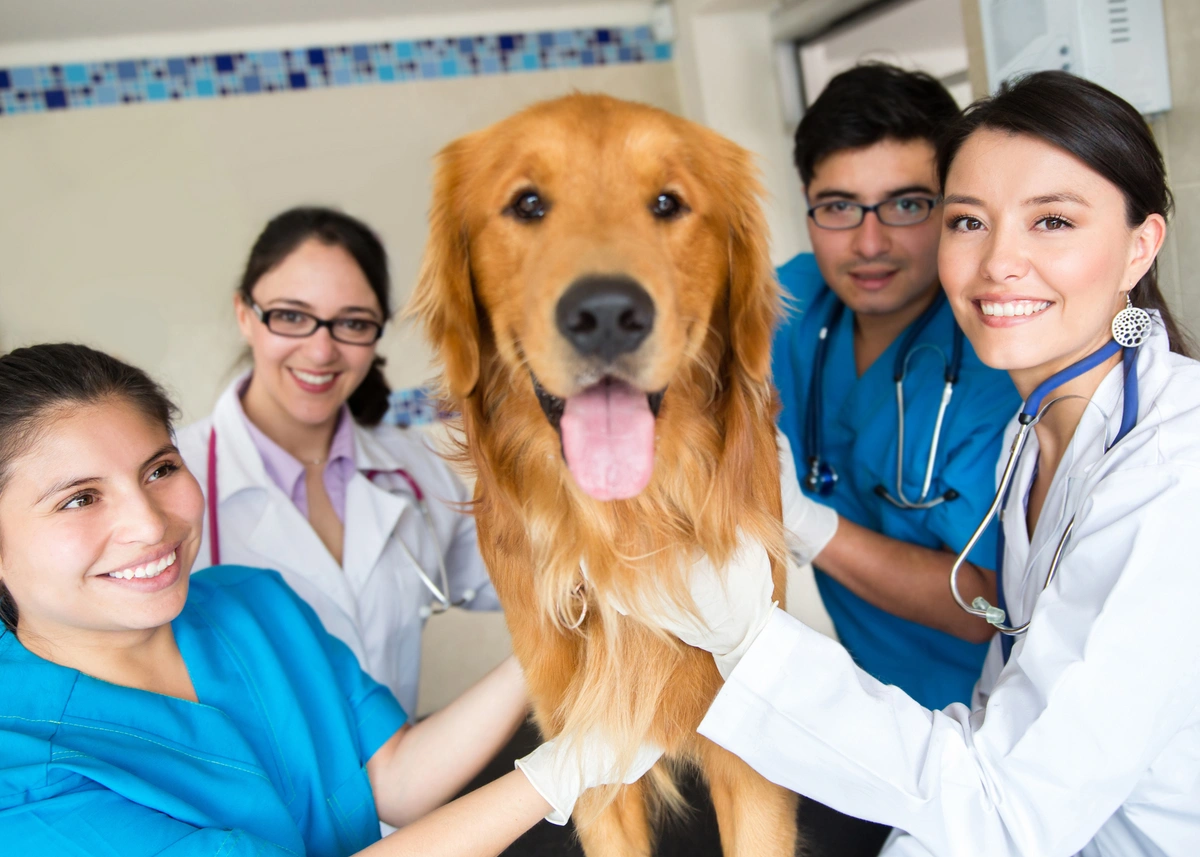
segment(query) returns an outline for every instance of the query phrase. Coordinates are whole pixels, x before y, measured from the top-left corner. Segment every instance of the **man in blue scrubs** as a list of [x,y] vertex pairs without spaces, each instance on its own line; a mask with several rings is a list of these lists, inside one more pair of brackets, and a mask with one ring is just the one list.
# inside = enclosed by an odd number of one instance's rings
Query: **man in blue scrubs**
[[[795,159],[810,207],[808,226],[814,253],[797,256],[779,269],[780,280],[796,306],[774,343],[774,372],[783,406],[779,424],[790,441],[806,496],[837,511],[836,532],[814,559],[818,586],[841,641],[864,669],[933,709],[968,700],[993,629],[954,604],[947,582],[954,555],[964,547],[993,497],[1003,427],[1021,405],[1006,374],[983,366],[960,334],[937,278],[937,244],[942,226],[933,141],[958,108],[941,84],[926,75],[872,63],[836,76],[806,114],[796,133]],[[995,533],[991,529],[975,547],[963,575],[964,593],[994,596]],[[896,393],[897,370],[903,370],[903,482],[898,486],[897,447],[900,434]],[[948,377],[958,372],[941,426],[931,472],[927,466]]]
[[[806,496],[837,511],[836,532],[814,559],[820,592],[842,642],[864,669],[933,709],[968,700],[993,629],[957,608],[946,583],[954,555],[964,547],[992,499],[1003,428],[1021,405],[1007,374],[984,367],[961,336],[937,278],[937,245],[943,227],[935,165],[935,136],[959,111],[949,93],[933,77],[872,63],[836,76],[807,112],[796,133],[795,159],[810,207],[808,226],[814,253],[798,255],[779,269],[779,277],[796,306],[774,343],[774,374],[784,404],[779,424],[789,439]],[[994,599],[995,532],[990,529],[975,547],[963,575],[964,591]],[[962,359],[941,426],[931,472],[928,467],[936,423],[957,348]],[[900,434],[896,389],[898,370],[903,370],[903,480],[898,486],[897,447]]]
[[[819,590],[841,641],[865,670],[934,709],[969,700],[993,629],[957,608],[947,583],[954,556],[963,548],[992,500],[1003,428],[1021,405],[1007,374],[983,366],[960,334],[937,278],[937,246],[943,224],[935,164],[935,137],[959,112],[951,96],[934,78],[879,64],[858,66],[834,78],[807,112],[796,133],[795,159],[810,207],[808,226],[814,254],[801,254],[778,269],[781,282],[796,306],[774,342],[774,376],[783,402],[780,425],[790,442],[806,496],[837,511],[836,532],[814,559]],[[963,573],[964,595],[984,594],[994,603],[995,531],[990,529],[976,546]],[[928,491],[925,482],[936,423],[956,349],[961,349],[961,366],[940,429]],[[903,484],[897,486],[898,413],[895,376],[903,368]],[[814,365],[821,362],[818,400],[813,401]]]
[[[954,557],[965,545],[992,500],[1004,426],[1021,405],[1007,374],[983,366],[960,334],[937,278],[937,251],[942,222],[934,140],[959,111],[952,97],[935,78],[873,63],[836,76],[808,110],[795,135],[795,160],[810,208],[807,226],[814,252],[790,259],[777,273],[794,306],[773,344],[773,375],[781,397],[780,427],[790,443],[804,495],[797,503],[809,513],[800,537],[812,548],[818,588],[841,641],[863,669],[933,709],[968,700],[981,668],[992,627],[964,613],[952,600],[947,580]],[[875,854],[886,831],[805,801],[801,822],[815,854]],[[965,598],[984,595],[995,604],[995,530],[990,528],[974,549],[959,579]],[[900,432],[896,391],[897,369],[903,369],[903,479],[898,486],[897,448]],[[941,424],[931,472],[927,466],[949,374],[957,376]]]

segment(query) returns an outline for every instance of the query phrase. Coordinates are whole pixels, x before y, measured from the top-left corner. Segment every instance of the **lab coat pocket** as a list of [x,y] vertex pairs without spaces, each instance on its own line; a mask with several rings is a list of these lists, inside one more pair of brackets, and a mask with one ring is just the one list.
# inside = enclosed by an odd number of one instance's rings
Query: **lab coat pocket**
[[356,853],[379,839],[380,828],[371,785],[364,765],[330,794],[327,800],[336,821],[338,838],[347,853]]

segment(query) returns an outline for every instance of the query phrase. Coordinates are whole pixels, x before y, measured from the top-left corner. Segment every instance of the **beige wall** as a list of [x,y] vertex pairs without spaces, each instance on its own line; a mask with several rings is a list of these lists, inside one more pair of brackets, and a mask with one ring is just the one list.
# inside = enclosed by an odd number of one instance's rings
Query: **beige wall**
[[[1175,195],[1176,209],[1166,244],[1159,258],[1160,282],[1169,304],[1194,337],[1200,337],[1200,279],[1194,275],[1200,268],[1200,2],[1196,0],[1163,0],[1173,107],[1169,112],[1152,118],[1151,126],[1166,161],[1170,185]],[[970,78],[977,97],[987,93],[987,77],[979,18],[978,0],[962,0],[970,63]]]

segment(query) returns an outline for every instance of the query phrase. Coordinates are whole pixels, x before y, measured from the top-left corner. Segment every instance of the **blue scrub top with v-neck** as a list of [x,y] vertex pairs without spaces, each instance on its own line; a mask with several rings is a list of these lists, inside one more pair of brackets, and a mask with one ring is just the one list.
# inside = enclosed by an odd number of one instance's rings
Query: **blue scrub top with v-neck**
[[[1008,374],[984,366],[965,341],[961,373],[945,417],[929,497],[937,497],[952,487],[960,496],[928,510],[899,509],[875,492],[881,484],[895,496],[898,426],[894,374],[896,352],[903,334],[859,377],[853,347],[854,314],[846,311],[830,333],[819,413],[823,459],[834,466],[840,478],[829,496],[812,496],[855,523],[892,538],[933,549],[962,550],[993,499],[1004,428],[1022,405]],[[953,702],[968,702],[987,648],[898,617],[863,600],[823,572],[816,566],[819,591],[842,643],[862,668],[884,683],[896,685],[926,707],[938,710]],[[801,254],[778,269],[780,282],[796,303],[792,314],[776,335],[773,348],[773,374],[782,402],[780,426],[790,440],[799,474],[807,473],[804,424],[819,331],[827,322],[836,297],[824,281],[812,254]],[[945,384],[943,356],[950,358],[955,320],[948,304],[944,301],[914,343],[904,386],[905,422],[904,491],[911,500],[921,493],[933,429]],[[995,568],[996,532],[994,521],[971,553],[970,560],[988,569]]]
[[406,715],[389,691],[364,674],[348,647],[325,632],[313,611],[273,571],[221,565],[192,575],[185,609],[171,625],[200,703],[111,684],[36,657],[9,632],[0,639],[0,853],[63,857],[250,857],[343,857],[362,850],[381,836],[365,763],[406,721]]

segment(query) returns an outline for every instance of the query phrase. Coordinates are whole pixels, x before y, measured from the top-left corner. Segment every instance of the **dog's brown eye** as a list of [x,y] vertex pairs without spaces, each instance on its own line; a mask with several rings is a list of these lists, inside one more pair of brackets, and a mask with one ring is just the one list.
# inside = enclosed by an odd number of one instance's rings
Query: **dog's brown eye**
[[675,195],[671,193],[660,193],[650,207],[651,212],[656,218],[665,219],[669,219],[677,216],[683,213],[686,209],[682,201]]
[[516,195],[506,210],[506,213],[510,213],[518,219],[530,221],[541,219],[546,214],[546,205],[538,193],[531,190],[523,190]]

